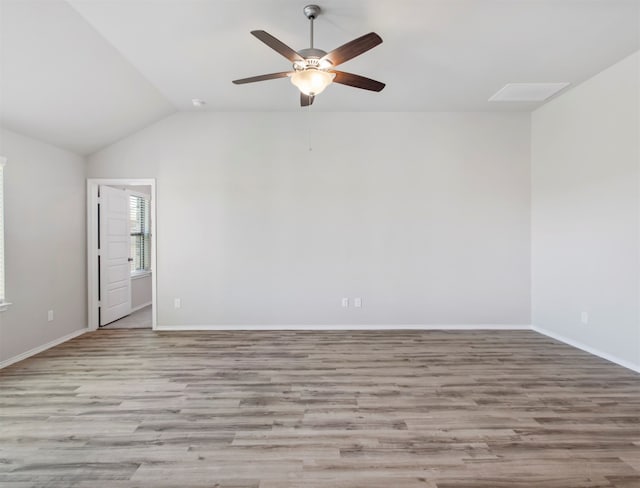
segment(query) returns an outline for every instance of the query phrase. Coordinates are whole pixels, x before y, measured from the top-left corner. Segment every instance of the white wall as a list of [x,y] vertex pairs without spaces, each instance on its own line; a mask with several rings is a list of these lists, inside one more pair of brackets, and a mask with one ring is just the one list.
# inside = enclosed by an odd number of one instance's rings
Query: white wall
[[146,275],[132,277],[131,282],[131,307],[135,310],[152,303],[152,279],[151,274],[144,274]]
[[[8,310],[0,313],[0,363],[74,332],[87,326],[86,301],[85,164],[83,157],[7,130],[0,130],[0,153],[8,158],[5,173],[5,232],[6,290],[7,300],[14,303]],[[54,321],[47,322],[47,310],[54,310]]]
[[[157,177],[158,299],[158,325],[315,324],[530,324],[530,118],[528,114],[321,113],[180,113],[170,117],[89,157],[89,177]],[[341,297],[362,297],[363,309],[342,309]],[[176,296],[182,299],[182,309],[172,307]],[[312,133],[313,151],[307,144]]]
[[[532,118],[532,288],[533,325],[553,334],[623,363],[640,368],[639,273],[640,238],[639,233],[640,213],[639,168],[640,54],[636,53],[534,112]],[[589,313],[588,325],[581,322],[582,311]]]

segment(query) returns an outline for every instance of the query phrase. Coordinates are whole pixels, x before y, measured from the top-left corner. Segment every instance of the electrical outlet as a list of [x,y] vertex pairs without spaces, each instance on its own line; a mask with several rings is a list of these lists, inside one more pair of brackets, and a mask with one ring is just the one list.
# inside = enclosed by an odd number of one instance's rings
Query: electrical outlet
[[47,320],[50,322],[54,320],[54,312],[53,310],[49,310],[47,316]]
[[342,299],[342,307],[344,308],[348,308],[349,306],[349,298],[345,298],[347,297],[343,298]]
[[180,309],[181,307],[181,299],[179,298],[175,298],[174,301],[174,308],[176,309]]
[[588,324],[589,318],[589,317],[588,313],[583,311],[581,314],[581,320],[582,324]]
[[361,308],[362,306],[362,300],[360,297],[356,297],[355,299],[354,297],[354,307],[357,308]]

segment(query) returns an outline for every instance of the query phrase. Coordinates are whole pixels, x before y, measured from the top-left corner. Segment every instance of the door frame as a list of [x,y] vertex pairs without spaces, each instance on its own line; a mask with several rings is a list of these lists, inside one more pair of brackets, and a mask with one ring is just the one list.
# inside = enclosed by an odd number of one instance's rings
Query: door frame
[[151,187],[151,203],[150,207],[151,221],[150,231],[151,237],[152,321],[152,329],[157,331],[157,271],[156,248],[156,178],[87,178],[87,293],[88,315],[88,330],[97,330],[99,326],[98,309],[99,305],[98,296],[98,222],[98,214],[97,210],[98,200],[98,186],[103,185],[143,185]]

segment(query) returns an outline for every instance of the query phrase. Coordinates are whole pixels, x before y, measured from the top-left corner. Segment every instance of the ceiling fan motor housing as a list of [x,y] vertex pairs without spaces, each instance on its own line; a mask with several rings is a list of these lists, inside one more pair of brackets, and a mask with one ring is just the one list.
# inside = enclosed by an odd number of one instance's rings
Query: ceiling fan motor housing
[[327,59],[320,61],[327,53],[322,50],[314,48],[309,48],[298,51],[298,54],[304,58],[304,62],[300,61],[293,62],[294,69],[299,70],[308,68],[329,69],[333,64]]

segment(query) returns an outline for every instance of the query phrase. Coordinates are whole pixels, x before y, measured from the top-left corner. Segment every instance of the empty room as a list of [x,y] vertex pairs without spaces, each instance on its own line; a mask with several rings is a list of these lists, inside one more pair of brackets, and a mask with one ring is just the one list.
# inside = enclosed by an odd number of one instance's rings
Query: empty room
[[284,0],[0,0],[0,487],[161,488],[640,488],[640,0],[328,0],[319,2]]

